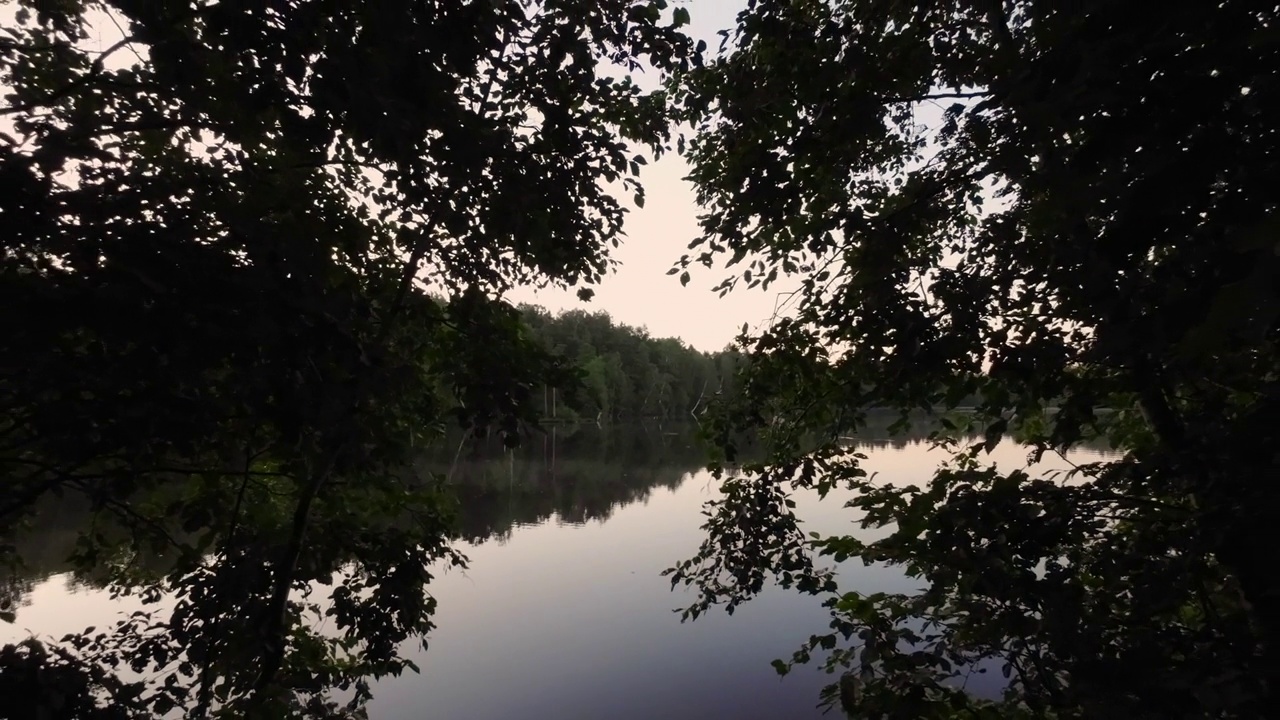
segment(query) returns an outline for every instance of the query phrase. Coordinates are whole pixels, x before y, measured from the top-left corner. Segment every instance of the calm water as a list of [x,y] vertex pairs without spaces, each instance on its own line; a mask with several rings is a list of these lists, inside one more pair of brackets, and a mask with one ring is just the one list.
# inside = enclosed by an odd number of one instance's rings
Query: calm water
[[[773,588],[729,617],[720,612],[683,625],[673,610],[689,600],[658,573],[694,553],[700,540],[701,505],[715,494],[715,481],[701,469],[702,454],[687,436],[655,427],[561,430],[514,453],[464,446],[422,463],[450,476],[462,495],[462,548],[471,566],[442,574],[432,587],[440,606],[428,651],[410,651],[422,673],[378,682],[369,712],[374,719],[504,720],[508,718],[596,719],[817,718],[818,690],[833,679],[813,668],[801,668],[780,679],[768,663],[789,655],[806,636],[826,628],[827,618],[817,599]],[[138,606],[136,601],[111,601],[102,590],[74,582],[58,570],[60,553],[70,549],[71,529],[59,530],[56,522],[43,526],[44,535],[23,542],[46,576],[30,579],[15,625],[0,627],[0,641],[32,634],[56,637],[91,625],[105,625]],[[941,456],[920,441],[891,445],[873,440],[862,443],[866,467],[887,483],[923,483]],[[838,498],[799,497],[798,512],[812,531],[848,532],[852,519]],[[845,568],[841,587],[865,592],[911,590],[915,584],[889,568]],[[1001,468],[1026,466],[1024,449],[1005,443],[992,454]],[[1047,470],[1067,465],[1061,461],[1040,466]]]

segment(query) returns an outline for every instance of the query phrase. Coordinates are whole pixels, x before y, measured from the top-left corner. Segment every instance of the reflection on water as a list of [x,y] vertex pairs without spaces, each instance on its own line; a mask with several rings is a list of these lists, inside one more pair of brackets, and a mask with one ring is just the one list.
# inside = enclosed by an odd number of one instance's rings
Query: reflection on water
[[473,543],[509,537],[513,527],[541,524],[554,517],[557,523],[575,525],[607,520],[616,508],[645,500],[658,488],[675,489],[687,474],[705,465],[705,453],[694,441],[688,427],[676,432],[668,428],[636,426],[606,430],[595,426],[553,426],[544,434],[528,438],[523,446],[512,452],[501,450],[499,443],[467,443],[451,462],[439,456],[423,459],[418,470],[445,474],[458,493],[461,537]]
[[[778,679],[768,662],[789,655],[804,638],[826,626],[827,618],[817,599],[777,590],[768,591],[731,617],[716,613],[684,626],[673,611],[689,599],[672,590],[659,572],[695,552],[701,537],[702,505],[715,492],[715,481],[702,470],[703,453],[688,433],[654,427],[556,428],[514,452],[456,438],[421,460],[415,472],[445,475],[459,496],[458,548],[471,559],[469,569],[444,571],[430,586],[439,604],[428,653],[406,648],[422,671],[377,682],[369,709],[370,718],[435,718],[487,720],[502,718],[817,718],[818,690],[832,679],[808,668]],[[0,640],[7,641],[31,632],[51,637],[105,623],[140,606],[138,599],[111,600],[90,577],[71,578],[65,560],[85,519],[85,509],[69,499],[44,508],[38,526],[14,541],[29,568],[0,585],[4,598],[22,603],[14,626],[0,627]],[[866,467],[887,482],[923,482],[941,458],[918,438],[887,441],[859,439]],[[798,511],[811,531],[848,532],[852,519],[836,497],[820,503],[811,495],[800,495]],[[841,584],[868,592],[913,590],[913,583],[891,568],[845,568]],[[992,459],[1003,466],[1025,466],[1025,451],[1006,443],[996,448]]]

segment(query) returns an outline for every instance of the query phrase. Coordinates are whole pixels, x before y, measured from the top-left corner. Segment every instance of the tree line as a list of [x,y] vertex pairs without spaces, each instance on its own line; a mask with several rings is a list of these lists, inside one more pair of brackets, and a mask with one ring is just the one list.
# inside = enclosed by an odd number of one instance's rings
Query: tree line
[[734,377],[744,360],[740,352],[732,347],[710,353],[697,350],[677,338],[653,338],[646,330],[615,322],[605,311],[589,312],[577,309],[555,314],[537,306],[521,305],[521,318],[534,342],[575,370],[570,380],[557,387],[543,386],[543,420],[692,419],[714,402],[733,393]]

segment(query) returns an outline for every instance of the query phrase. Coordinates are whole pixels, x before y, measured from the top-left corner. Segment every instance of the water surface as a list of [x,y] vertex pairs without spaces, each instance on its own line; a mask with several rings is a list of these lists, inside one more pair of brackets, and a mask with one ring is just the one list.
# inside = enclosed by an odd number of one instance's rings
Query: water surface
[[[683,625],[674,610],[692,599],[660,576],[662,570],[697,551],[703,504],[715,494],[716,481],[701,469],[703,457],[689,433],[669,428],[638,427],[559,429],[514,453],[464,443],[423,459],[422,468],[447,474],[460,493],[461,535],[458,545],[470,560],[468,569],[445,571],[431,586],[439,606],[428,650],[406,649],[422,671],[377,682],[368,714],[375,719],[505,720],[509,718],[595,719],[818,718],[818,692],[833,679],[810,666],[778,678],[769,661],[790,655],[808,635],[825,630],[828,621],[819,599],[773,588],[729,616],[718,612]],[[59,571],[59,554],[68,551],[72,532],[55,521],[41,526],[43,535],[23,541],[45,571],[27,581],[15,626],[0,627],[0,641],[33,633],[56,638],[89,625],[104,626],[140,606],[136,599],[110,600],[103,591]],[[920,440],[891,443],[867,438],[859,443],[868,469],[887,483],[924,483],[942,456]],[[810,531],[849,532],[853,520],[838,496],[819,503],[813,495],[800,495],[798,510]],[[865,592],[912,590],[915,584],[890,568],[845,567],[841,587]],[[1001,467],[1025,467],[1025,450],[1004,443],[991,456]]]

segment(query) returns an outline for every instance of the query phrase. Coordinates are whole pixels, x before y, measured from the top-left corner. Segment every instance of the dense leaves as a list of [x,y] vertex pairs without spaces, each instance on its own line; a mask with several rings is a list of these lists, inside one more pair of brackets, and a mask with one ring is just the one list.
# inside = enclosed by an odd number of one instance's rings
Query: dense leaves
[[[726,447],[743,428],[768,428],[771,460],[725,482],[699,556],[677,567],[674,578],[703,589],[693,613],[751,598],[769,577],[829,596],[834,634],[816,637],[796,659],[822,653],[847,675],[838,692],[858,717],[1042,716],[1065,717],[1251,717],[1272,706],[1280,686],[1280,588],[1263,554],[1276,545],[1280,392],[1277,347],[1280,277],[1274,188],[1280,179],[1277,21],[1274,4],[1241,0],[1147,8],[1125,3],[975,2],[904,3],[887,0],[752,0],[717,61],[686,75],[682,95],[698,133],[690,151],[704,231],[680,266],[734,266],[722,289],[791,279],[799,288],[785,318],[758,336],[741,338],[749,360],[739,403],[723,409],[718,435]],[[946,420],[939,437],[954,454],[926,487],[897,487],[873,481],[837,438],[860,424],[865,407],[924,408],[939,417],[972,393],[980,400],[974,415]],[[853,507],[881,539],[803,536],[786,501],[791,487],[854,488]],[[1030,444],[1033,455],[1069,452],[1086,439],[1107,438],[1118,457],[1054,479],[986,465],[983,454],[1010,434]],[[863,596],[838,584],[817,555],[899,565],[924,582],[921,595]],[[1010,680],[1004,702],[981,702],[955,690],[963,671],[983,661],[998,663]],[[966,422],[986,437],[974,446],[945,439]]]
[[[112,705],[117,715],[144,716],[174,708],[191,715],[360,712],[368,678],[406,669],[396,646],[429,630],[432,601],[423,591],[432,563],[458,559],[447,543],[449,501],[436,485],[406,486],[395,472],[450,419],[508,434],[538,411],[531,389],[555,380],[557,363],[522,333],[517,310],[499,299],[515,283],[592,284],[606,268],[624,214],[609,185],[637,192],[638,150],[660,151],[669,125],[664,94],[642,92],[626,74],[683,66],[689,47],[662,1],[299,1],[268,3],[72,2],[6,4],[0,36],[0,298],[8,309],[0,323],[0,523],[14,525],[47,493],[78,494],[131,530],[125,539],[107,537],[94,522],[85,528],[74,560],[84,568],[106,568],[116,590],[172,600],[172,608],[55,650],[29,644],[4,651],[14,673],[42,665],[82,702],[105,704],[104,679],[124,663],[153,681]],[[144,573],[133,561],[146,549],[173,555],[162,573]],[[350,690],[345,710],[327,699],[334,688]]]

